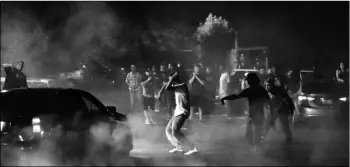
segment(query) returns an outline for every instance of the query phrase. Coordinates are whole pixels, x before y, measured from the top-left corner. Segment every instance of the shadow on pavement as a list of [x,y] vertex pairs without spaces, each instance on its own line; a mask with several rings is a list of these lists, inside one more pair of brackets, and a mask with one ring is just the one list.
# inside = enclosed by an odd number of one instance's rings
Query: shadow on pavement
[[275,141],[274,143],[273,141],[269,143],[264,143],[267,145],[265,151],[264,149],[263,156],[265,157],[289,166],[306,166],[310,165],[310,162],[313,151],[313,146],[311,143],[303,141],[295,141],[293,144],[289,145],[285,145],[279,141]]

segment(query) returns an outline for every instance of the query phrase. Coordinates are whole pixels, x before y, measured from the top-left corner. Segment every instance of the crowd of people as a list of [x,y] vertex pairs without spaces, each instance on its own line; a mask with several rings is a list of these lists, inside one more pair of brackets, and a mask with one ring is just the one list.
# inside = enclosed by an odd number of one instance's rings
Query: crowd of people
[[[290,127],[290,117],[294,115],[295,104],[290,96],[297,91],[297,86],[301,79],[300,73],[297,69],[291,70],[286,74],[282,73],[279,68],[275,65],[265,73],[265,70],[261,69],[257,72],[246,73],[245,78],[239,78],[237,83],[231,80],[235,77],[235,72],[230,72],[221,66],[213,69],[209,67],[204,68],[202,64],[194,64],[192,73],[186,71],[176,64],[170,63],[167,70],[162,64],[158,73],[155,67],[146,70],[144,80],[141,74],[136,71],[135,65],[131,65],[131,72],[127,74],[126,82],[129,86],[131,101],[134,113],[143,109],[145,117],[145,124],[157,124],[152,114],[163,110],[167,112],[169,121],[166,130],[166,134],[170,142],[175,148],[169,152],[183,152],[183,143],[187,143],[191,148],[188,155],[199,150],[192,145],[180,131],[186,120],[193,120],[197,109],[198,113],[198,119],[200,122],[203,118],[203,110],[208,100],[215,100],[217,93],[221,103],[224,107],[224,116],[229,119],[232,117],[232,110],[229,105],[228,101],[246,97],[248,101],[247,111],[247,115],[249,119],[247,129],[246,136],[249,142],[255,146],[261,144],[266,136],[269,129],[273,126],[276,119],[280,120],[285,137],[285,143],[289,145],[292,141],[292,133]],[[341,84],[348,83],[343,62],[336,74],[337,81]],[[266,112],[268,112],[269,120],[266,120]],[[240,82],[244,83],[242,87],[238,86]]]
[[[289,145],[292,141],[292,134],[289,125],[289,118],[294,114],[295,104],[290,96],[298,90],[296,85],[303,79],[298,69],[290,70],[287,74],[283,74],[276,65],[266,71],[260,68],[259,72],[251,72],[247,73],[242,77],[222,66],[205,67],[200,63],[193,65],[193,69],[189,71],[185,70],[180,64],[170,63],[167,68],[164,64],[160,65],[159,70],[154,66],[145,70],[144,74],[138,72],[135,65],[131,65],[131,71],[127,73],[125,81],[129,88],[132,112],[137,113],[143,113],[145,120],[145,124],[157,124],[159,120],[155,116],[159,113],[166,113],[168,123],[166,127],[166,135],[170,142],[175,147],[169,152],[184,152],[184,145],[191,149],[185,154],[189,155],[199,151],[186,137],[181,130],[187,120],[194,120],[195,113],[198,113],[198,121],[202,121],[204,110],[208,108],[208,102],[214,103],[217,98],[224,107],[222,113],[227,119],[231,119],[233,109],[240,105],[231,105],[227,102],[242,98],[247,98],[248,102],[247,106],[241,104],[246,111],[248,118],[248,123],[246,135],[249,142],[255,146],[262,143],[269,129],[273,126],[276,119],[280,120],[285,137],[285,142]],[[6,74],[5,82],[3,88],[5,90],[20,88],[28,88],[26,80],[26,75],[22,72],[24,68],[24,61],[19,61],[15,64],[3,64],[2,66]],[[340,67],[336,71],[336,82],[342,86],[348,88],[349,84],[348,80],[349,74],[343,63],[340,63]],[[266,119],[266,111],[269,115],[268,122]]]
[[[212,112],[213,108],[218,101],[217,99],[222,98],[230,94],[239,92],[247,86],[243,76],[230,71],[222,66],[217,66],[205,67],[200,63],[193,65],[193,69],[189,70],[186,70],[182,68],[181,64],[170,63],[167,67],[164,64],[160,65],[159,70],[154,66],[151,68],[147,69],[142,73],[138,72],[135,65],[131,65],[131,70],[126,77],[126,83],[129,87],[132,111],[138,113],[143,111],[145,118],[145,124],[155,124],[158,122],[155,118],[158,112],[166,113],[169,121],[175,108],[175,95],[171,92],[166,92],[160,96],[158,101],[156,100],[162,87],[168,80],[171,73],[178,72],[181,74],[181,78],[188,86],[190,93],[190,108],[191,112],[190,119],[195,119],[194,116],[198,114],[198,118],[196,118],[199,122],[203,120],[203,114],[206,113]],[[288,84],[295,88],[296,85],[292,86],[292,83],[298,83],[297,79],[293,76],[288,77],[279,72],[278,66],[273,66],[268,74],[263,68],[258,72],[260,80],[266,80],[271,77],[276,78],[277,85],[283,85],[287,90]],[[239,115],[241,116],[248,108],[247,104],[241,104],[245,106],[238,110],[232,110],[232,105],[228,103],[221,110],[222,115],[228,119],[232,119],[232,117]]]

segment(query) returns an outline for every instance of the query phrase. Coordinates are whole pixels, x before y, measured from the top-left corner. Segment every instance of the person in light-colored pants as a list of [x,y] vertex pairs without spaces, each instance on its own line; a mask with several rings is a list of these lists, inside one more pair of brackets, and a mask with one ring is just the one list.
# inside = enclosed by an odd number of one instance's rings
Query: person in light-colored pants
[[133,111],[134,112],[138,112],[143,110],[143,100],[142,93],[141,89],[137,90],[132,90],[128,91],[130,92],[130,97],[131,107]]
[[131,67],[131,72],[128,73],[126,77],[126,85],[127,83],[129,87],[131,106],[133,112],[139,112],[143,111],[142,91],[141,82],[141,75],[137,72],[136,71],[136,67],[137,66],[133,65]]

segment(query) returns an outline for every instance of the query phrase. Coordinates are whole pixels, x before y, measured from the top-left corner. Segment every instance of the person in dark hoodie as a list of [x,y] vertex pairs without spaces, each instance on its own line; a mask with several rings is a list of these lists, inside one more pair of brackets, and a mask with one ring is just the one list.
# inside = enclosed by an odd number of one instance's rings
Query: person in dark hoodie
[[270,102],[270,98],[268,92],[260,85],[260,81],[258,75],[255,73],[248,73],[246,77],[247,82],[249,86],[237,94],[228,95],[228,96],[221,98],[221,101],[222,105],[225,105],[225,100],[233,100],[241,98],[246,98],[248,99],[249,107],[248,118],[248,123],[246,131],[246,137],[248,140],[250,144],[254,146],[254,150],[256,150],[256,146],[261,143],[262,143],[263,135],[263,125],[265,121],[264,113],[264,109]]
[[271,98],[271,103],[270,109],[271,119],[268,124],[266,128],[264,133],[265,133],[264,137],[265,137],[269,129],[274,126],[276,119],[280,120],[285,137],[285,143],[287,144],[291,144],[292,140],[292,132],[291,132],[289,120],[290,116],[293,116],[295,108],[294,104],[292,100],[286,91],[280,86],[275,86],[274,81],[273,79],[269,79],[265,82],[266,90],[268,91],[269,95]]
[[18,88],[28,88],[27,82],[26,75],[22,72],[24,67],[24,61],[19,61],[15,64],[17,65],[9,64],[4,64],[2,65],[6,74],[5,82],[3,88],[3,90],[6,90]]

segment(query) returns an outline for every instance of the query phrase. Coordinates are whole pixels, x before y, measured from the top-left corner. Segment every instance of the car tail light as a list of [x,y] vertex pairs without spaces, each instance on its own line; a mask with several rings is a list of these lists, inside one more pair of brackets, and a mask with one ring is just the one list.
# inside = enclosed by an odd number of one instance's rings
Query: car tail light
[[341,101],[346,102],[347,101],[347,97],[342,97],[338,99]]
[[310,101],[314,100],[315,98],[314,97],[304,96],[298,96],[298,100],[301,101],[305,100]]
[[39,133],[43,130],[42,129],[40,124],[41,122],[40,118],[36,117],[35,116],[32,120],[33,130],[34,133]]

